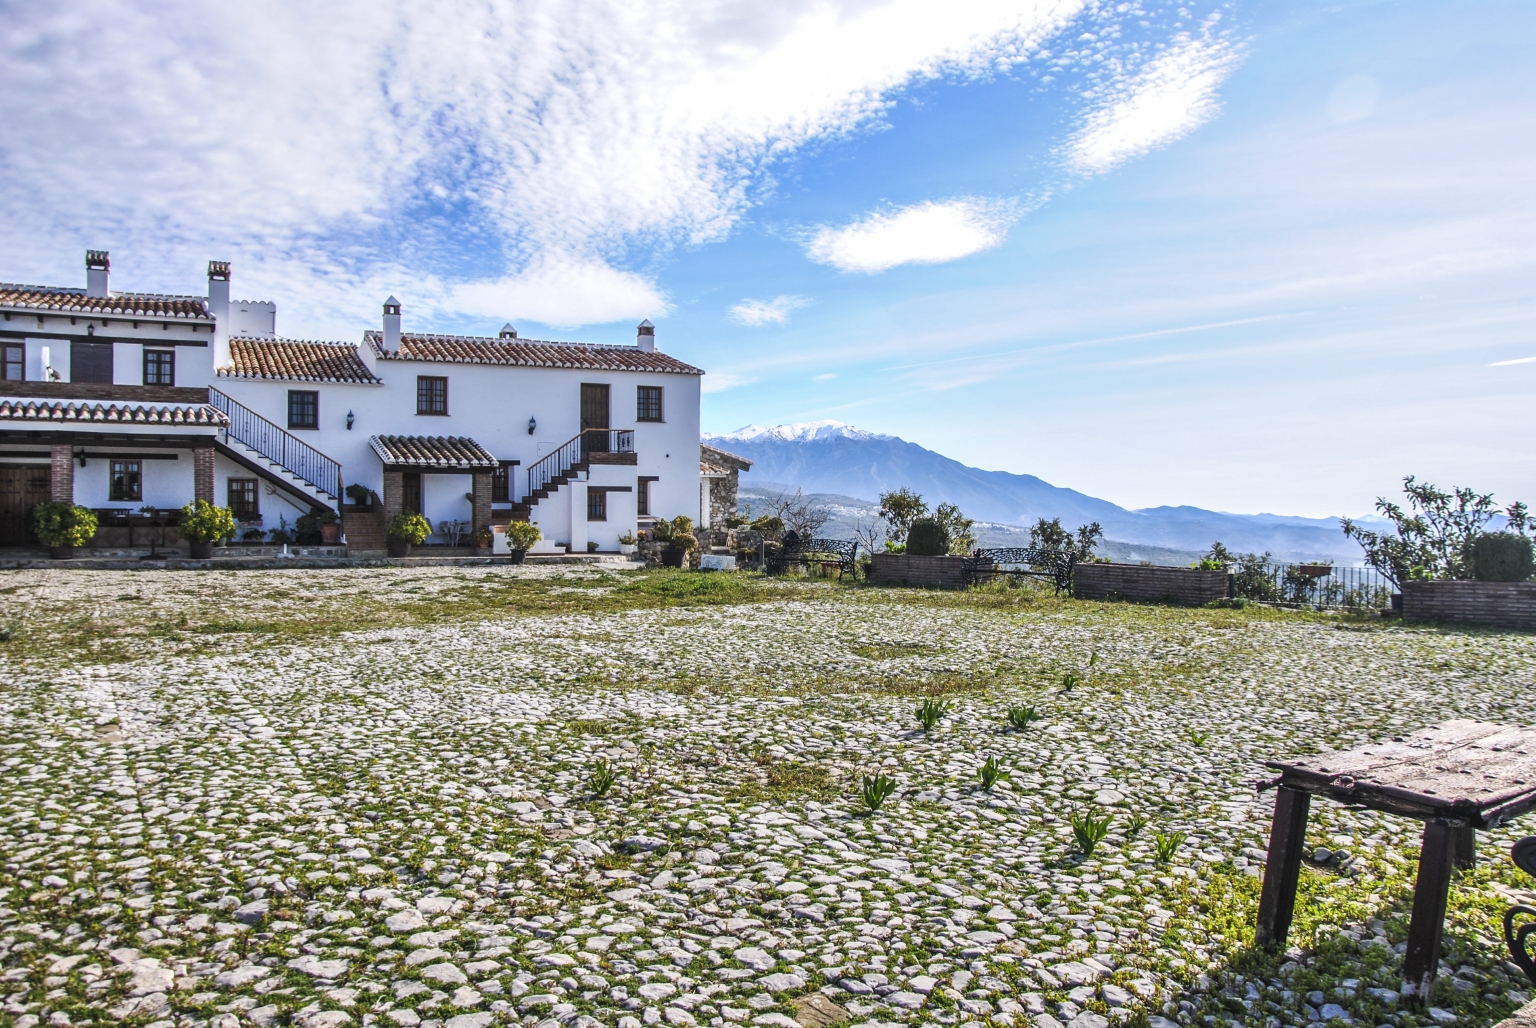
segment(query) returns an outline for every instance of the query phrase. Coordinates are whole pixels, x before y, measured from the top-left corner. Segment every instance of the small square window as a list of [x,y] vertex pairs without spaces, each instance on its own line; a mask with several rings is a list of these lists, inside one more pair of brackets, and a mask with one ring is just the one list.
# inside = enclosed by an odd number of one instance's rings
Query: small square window
[[0,372],[0,380],[11,381],[20,381],[24,379],[24,347],[19,344],[6,344],[0,347]]
[[440,376],[418,376],[417,401],[417,414],[444,416],[448,415],[448,378]]
[[144,361],[143,372],[143,384],[147,386],[175,386],[175,355],[173,351],[145,350],[143,356]]
[[113,460],[111,464],[109,494],[109,501],[142,501],[142,479],[141,462],[136,460]]
[[257,483],[255,478],[230,478],[227,482],[228,506],[234,518],[239,521],[254,521],[260,517]]
[[288,429],[312,430],[318,428],[318,391],[291,390],[288,394]]
[[662,387],[646,386],[638,386],[637,391],[637,421],[644,422],[659,422],[663,421]]
[[606,521],[606,498],[607,494],[605,491],[589,489],[587,496],[587,521]]

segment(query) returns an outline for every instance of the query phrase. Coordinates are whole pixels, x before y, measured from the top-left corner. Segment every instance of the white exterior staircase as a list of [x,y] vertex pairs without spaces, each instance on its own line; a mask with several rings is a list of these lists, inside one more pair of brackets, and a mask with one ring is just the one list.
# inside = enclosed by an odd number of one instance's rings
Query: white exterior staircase
[[341,467],[339,463],[216,389],[209,388],[209,403],[228,417],[230,425],[219,433],[218,445],[231,457],[312,504],[340,512],[342,490]]

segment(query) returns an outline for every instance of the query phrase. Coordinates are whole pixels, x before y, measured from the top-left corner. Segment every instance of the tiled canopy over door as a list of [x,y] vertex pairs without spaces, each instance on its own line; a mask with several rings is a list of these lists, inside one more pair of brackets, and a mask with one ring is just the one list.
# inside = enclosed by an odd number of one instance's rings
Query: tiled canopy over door
[[74,341],[71,344],[71,356],[70,375],[71,381],[78,383],[94,383],[111,384],[113,380],[113,343]]
[[609,450],[607,432],[585,434],[588,429],[608,429],[610,425],[610,387],[606,384],[582,383],[581,388],[581,427],[584,433],[582,448],[584,452],[605,452]]
[[50,466],[9,465],[0,467],[0,546],[20,546],[35,542],[28,530],[28,514],[33,507],[50,499]]

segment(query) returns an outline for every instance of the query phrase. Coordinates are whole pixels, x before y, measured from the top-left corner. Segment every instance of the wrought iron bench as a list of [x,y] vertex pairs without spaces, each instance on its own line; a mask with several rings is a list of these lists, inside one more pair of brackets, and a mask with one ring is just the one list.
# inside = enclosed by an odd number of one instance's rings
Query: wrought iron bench
[[[1536,908],[1521,904],[1512,907],[1504,915],[1504,935],[1512,959],[1535,985],[1536,983],[1536,964],[1526,947],[1526,939],[1536,933],[1536,921],[1528,921],[1516,929],[1515,922],[1517,915],[1536,919]],[[1512,847],[1511,856],[1515,864],[1529,875],[1536,877],[1536,836],[1528,836],[1517,841]]]
[[967,557],[964,572],[966,585],[979,584],[997,575],[1007,575],[1036,578],[1052,583],[1057,593],[1070,591],[1075,560],[1072,555],[1037,547],[1016,548],[978,548]]
[[826,569],[837,568],[839,580],[846,575],[855,575],[858,544],[856,540],[822,539],[802,539],[793,531],[786,535],[778,551],[767,555],[765,570],[770,574],[781,574],[792,566],[810,567],[814,565]]

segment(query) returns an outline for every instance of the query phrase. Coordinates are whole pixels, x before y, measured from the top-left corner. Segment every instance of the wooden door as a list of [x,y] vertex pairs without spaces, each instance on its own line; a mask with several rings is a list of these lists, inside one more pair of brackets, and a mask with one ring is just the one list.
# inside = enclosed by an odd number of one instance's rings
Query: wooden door
[[583,383],[581,387],[581,428],[583,432],[583,452],[609,452],[608,434],[604,432],[588,432],[589,428],[607,430],[610,426],[610,385]]
[[402,476],[402,507],[405,511],[419,514],[423,513],[422,486],[422,477],[420,473],[404,472]]
[[19,546],[36,544],[36,538],[29,529],[28,515],[33,507],[50,499],[51,472],[49,465],[0,465],[0,546]]

